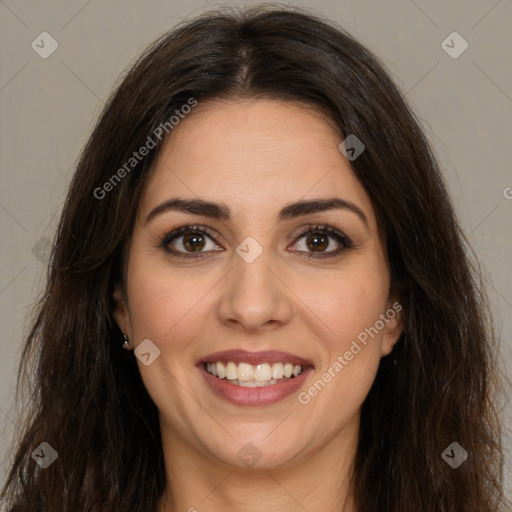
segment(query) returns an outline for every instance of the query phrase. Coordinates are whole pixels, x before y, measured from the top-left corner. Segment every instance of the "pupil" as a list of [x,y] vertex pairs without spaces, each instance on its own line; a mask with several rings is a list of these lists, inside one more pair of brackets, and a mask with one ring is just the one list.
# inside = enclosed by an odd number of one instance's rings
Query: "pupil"
[[195,252],[199,250],[203,247],[204,243],[203,236],[199,234],[189,234],[184,236],[184,245],[187,250],[190,250]]
[[312,246],[314,251],[325,249],[327,248],[328,242],[326,244],[327,238],[322,234],[313,234],[308,237],[308,242],[310,242]]

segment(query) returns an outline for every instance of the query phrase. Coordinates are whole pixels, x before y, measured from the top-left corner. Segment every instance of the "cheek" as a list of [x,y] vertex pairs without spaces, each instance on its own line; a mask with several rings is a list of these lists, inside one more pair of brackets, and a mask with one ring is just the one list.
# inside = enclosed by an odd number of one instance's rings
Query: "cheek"
[[172,270],[153,252],[142,251],[131,255],[127,278],[130,309],[130,318],[135,347],[147,338],[158,347],[160,354],[150,365],[146,366],[141,361],[137,361],[141,376],[147,390],[160,411],[166,411],[165,416],[179,418],[171,411],[182,411],[187,409],[187,394],[183,395],[179,392],[180,386],[179,382],[185,382],[190,369],[183,365],[179,356],[188,352],[197,342],[197,317],[204,313],[204,308],[208,306],[205,294],[211,287],[212,278],[205,277],[185,278],[183,272]]
[[136,266],[134,270],[128,277],[131,289],[128,290],[130,299],[130,316],[134,333],[137,338],[146,337],[151,339],[156,338],[161,338],[165,331],[171,329],[174,322],[175,312],[175,308],[170,307],[171,302],[176,304],[175,296],[177,292],[173,287],[165,285],[165,281],[157,278],[158,274],[149,271],[139,272]]
[[314,311],[323,319],[326,326],[321,334],[323,343],[321,366],[315,379],[311,384],[299,397],[299,402],[305,406],[299,410],[301,420],[306,422],[313,408],[319,411],[335,411],[328,426],[329,433],[337,433],[341,425],[346,425],[361,407],[375,379],[382,355],[382,330],[374,330],[377,321],[386,310],[388,290],[386,277],[366,270],[359,272],[352,272],[330,286],[323,297],[318,297],[319,310]]
[[325,338],[328,355],[324,362],[322,380],[331,382],[330,391],[324,394],[319,402],[328,408],[330,400],[342,405],[346,408],[347,417],[361,406],[374,381],[382,355],[381,349],[383,330],[374,328],[381,315],[386,311],[389,289],[389,281],[387,269],[378,259],[367,261],[365,265],[354,267],[335,284],[326,297],[330,297],[329,302],[324,304],[326,322],[333,330]]
[[155,338],[155,342],[163,344],[165,339],[169,337],[175,331],[181,329],[197,315],[203,306],[205,293],[211,288],[213,281],[213,276],[203,275],[196,275],[192,280],[189,276],[185,278],[184,273],[173,269],[156,254],[139,253],[133,255],[128,271],[128,281],[129,285],[128,294],[130,298],[130,315],[133,331],[137,338]]
[[303,295],[307,297],[312,309],[326,325],[326,339],[333,348],[342,349],[367,328],[374,325],[376,321],[386,308],[389,290],[389,280],[386,268],[378,260],[372,261],[367,261],[360,265],[353,265],[323,281],[318,281],[308,289],[303,291]]

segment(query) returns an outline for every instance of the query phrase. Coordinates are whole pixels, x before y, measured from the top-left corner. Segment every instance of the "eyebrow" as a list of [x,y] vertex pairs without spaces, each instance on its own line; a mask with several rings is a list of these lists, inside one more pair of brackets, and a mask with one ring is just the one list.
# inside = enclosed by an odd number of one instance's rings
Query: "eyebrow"
[[[351,202],[337,197],[308,200],[302,200],[285,205],[278,213],[278,221],[282,221],[287,220],[305,215],[336,209],[347,210],[357,215],[364,224],[368,230],[370,230],[368,220],[365,214],[358,206]],[[212,218],[227,221],[231,220],[230,210],[225,204],[212,202],[200,199],[186,199],[174,198],[165,201],[151,210],[146,219],[146,224],[157,216],[168,211],[178,211]]]

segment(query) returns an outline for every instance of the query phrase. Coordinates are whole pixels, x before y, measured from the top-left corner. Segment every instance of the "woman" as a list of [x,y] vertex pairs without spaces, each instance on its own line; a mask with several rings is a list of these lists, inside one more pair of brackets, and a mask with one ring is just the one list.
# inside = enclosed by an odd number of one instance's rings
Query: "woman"
[[239,13],[214,12],[185,23],[156,42],[133,66],[109,101],[83,153],[72,182],[53,249],[46,292],[24,350],[21,372],[25,376],[36,359],[31,406],[4,490],[12,511],[117,511],[326,510],[350,512],[494,511],[505,505],[501,487],[502,451],[494,406],[495,344],[483,294],[437,165],[418,123],[377,59],[341,29],[295,9],[259,8]]

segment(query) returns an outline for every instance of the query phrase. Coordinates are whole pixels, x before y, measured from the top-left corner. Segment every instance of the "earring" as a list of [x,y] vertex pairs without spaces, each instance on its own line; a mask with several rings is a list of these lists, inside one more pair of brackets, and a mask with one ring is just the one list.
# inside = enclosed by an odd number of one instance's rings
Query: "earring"
[[123,333],[123,337],[124,339],[123,343],[123,347],[127,348],[129,344],[129,339],[127,335],[128,334]]

